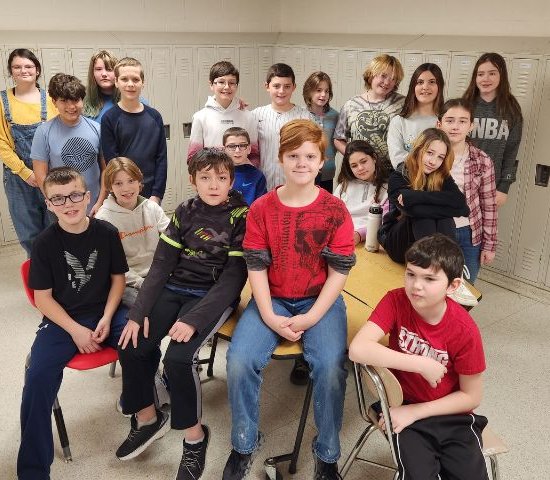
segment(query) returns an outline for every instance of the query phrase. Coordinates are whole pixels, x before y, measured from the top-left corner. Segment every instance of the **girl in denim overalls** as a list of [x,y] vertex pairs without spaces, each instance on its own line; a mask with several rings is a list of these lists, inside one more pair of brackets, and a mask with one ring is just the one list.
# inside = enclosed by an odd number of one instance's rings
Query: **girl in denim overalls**
[[16,49],[9,55],[8,70],[14,81],[16,87],[0,92],[0,157],[4,165],[3,181],[10,214],[19,242],[29,257],[33,240],[51,221],[41,192],[36,182],[30,157],[30,150],[35,130],[40,123],[54,117],[58,112],[44,90],[39,88],[37,80],[41,72],[40,62],[29,49]]

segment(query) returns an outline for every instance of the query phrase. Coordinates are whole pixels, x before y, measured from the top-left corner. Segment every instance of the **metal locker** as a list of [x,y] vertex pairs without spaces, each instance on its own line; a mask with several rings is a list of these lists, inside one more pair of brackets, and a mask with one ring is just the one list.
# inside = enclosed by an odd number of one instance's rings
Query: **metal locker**
[[209,83],[209,73],[212,65],[218,61],[216,49],[215,47],[197,47],[197,60],[196,71],[198,75],[196,81],[195,112],[204,107],[207,97],[212,94]]
[[305,60],[304,71],[306,79],[311,73],[317,71],[322,71],[322,49],[314,47],[309,47],[311,48],[307,48],[307,52],[305,56]]
[[449,82],[447,88],[447,98],[454,98],[461,97],[469,84],[471,78],[472,72],[478,57],[478,54],[452,54],[450,66]]
[[[365,89],[365,83],[363,77],[365,71],[374,58],[381,53],[377,50],[372,50],[368,51],[358,51],[358,57],[356,79],[357,89],[354,95],[363,92]],[[341,105],[350,98],[350,97],[341,98]]]
[[239,62],[239,54],[238,47],[230,46],[220,46],[218,49],[217,61],[216,59],[214,63],[220,61],[229,61],[238,68]]
[[[150,66],[150,60],[149,55],[148,48],[144,46],[127,46],[124,51],[124,56],[134,58],[139,61],[142,65],[144,73],[144,84],[142,93],[142,97],[146,99],[151,106],[155,107],[155,99],[150,89],[149,81],[151,73]],[[119,60],[122,58],[124,57],[120,57]]]
[[83,84],[87,86],[87,79],[90,60],[95,51],[91,48],[70,48],[71,66],[71,73],[75,76],[80,79]]
[[425,61],[429,63],[433,63],[438,65],[442,71],[443,77],[445,82],[444,93],[444,99],[450,98],[447,93],[448,91],[450,57],[449,53],[428,52],[425,56]]
[[239,55],[240,61],[238,66],[240,74],[240,81],[238,93],[239,97],[245,100],[249,105],[248,109],[252,109],[258,106],[258,71],[256,59],[256,49],[253,47],[247,47],[241,46],[239,49]]
[[403,52],[402,57],[403,58],[402,63],[404,73],[404,77],[397,91],[403,95],[406,95],[408,91],[409,85],[412,75],[418,66],[424,63],[424,58],[423,53],[419,52]]
[[11,86],[10,76],[9,75],[10,73],[8,67],[7,62],[10,52],[6,51],[6,52],[0,47],[0,91],[7,89],[9,84]]
[[333,98],[330,103],[333,108],[339,109],[343,101],[340,96],[338,88],[339,80],[338,62],[339,56],[339,51],[335,49],[322,49],[320,70],[328,74],[331,78],[333,90]]
[[46,86],[53,75],[57,73],[66,73],[70,72],[67,60],[67,52],[65,48],[43,48],[41,51],[43,73],[44,81]]
[[339,59],[338,68],[340,76],[339,76],[337,88],[339,97],[341,101],[340,107],[351,98],[361,93],[363,90],[362,88],[358,90],[357,75],[357,52],[354,50],[343,50],[339,52]]
[[264,105],[270,103],[269,97],[266,92],[265,87],[265,83],[267,72],[270,66],[274,64],[274,56],[273,47],[269,46],[259,46],[258,49],[258,105]]

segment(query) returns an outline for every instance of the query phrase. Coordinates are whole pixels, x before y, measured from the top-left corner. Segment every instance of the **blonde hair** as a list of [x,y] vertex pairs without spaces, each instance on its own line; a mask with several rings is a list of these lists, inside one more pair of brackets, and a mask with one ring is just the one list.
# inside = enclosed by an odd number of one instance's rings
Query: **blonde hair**
[[125,67],[139,67],[140,71],[140,77],[143,82],[144,80],[144,72],[142,64],[136,59],[131,57],[125,57],[117,62],[114,68],[115,76],[116,80],[119,78],[119,74],[120,68]]
[[400,62],[396,57],[387,54],[383,54],[374,58],[367,67],[363,75],[363,79],[365,84],[365,88],[371,88],[372,78],[388,70],[392,71],[392,76],[395,81],[394,91],[396,91],[404,76],[404,72]]
[[[441,190],[444,180],[449,176],[454,160],[454,154],[451,146],[450,141],[445,132],[436,128],[430,128],[423,131],[416,140],[410,153],[405,160],[405,165],[411,188],[414,190],[437,191]],[[424,155],[434,141],[441,141],[446,145],[447,151],[444,159],[439,168],[428,175],[424,174],[423,161]]]
[[321,160],[325,161],[325,152],[327,145],[327,139],[321,127],[313,121],[301,119],[290,121],[283,125],[280,131],[280,136],[279,159],[282,163],[284,153],[298,149],[303,144],[308,141],[316,144],[320,151],[321,155]]
[[108,163],[103,173],[103,179],[105,187],[108,191],[112,191],[112,187],[116,174],[123,171],[129,175],[133,179],[139,181],[143,187],[143,174],[137,165],[130,159],[126,157],[115,157]]
[[[113,53],[107,50],[100,50],[91,57],[88,70],[86,96],[84,100],[83,115],[87,117],[94,118],[98,116],[104,104],[104,101],[101,94],[94,75],[95,64],[97,60],[102,60],[106,69],[110,71],[113,70],[118,60]],[[120,98],[120,92],[113,85],[113,91],[112,95],[113,103],[117,103]]]

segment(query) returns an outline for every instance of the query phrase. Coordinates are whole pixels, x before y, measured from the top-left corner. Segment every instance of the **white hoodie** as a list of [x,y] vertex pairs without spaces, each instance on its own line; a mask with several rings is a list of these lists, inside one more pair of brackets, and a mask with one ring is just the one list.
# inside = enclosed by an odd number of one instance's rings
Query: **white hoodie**
[[149,271],[160,234],[165,230],[169,223],[169,219],[160,206],[153,201],[140,196],[137,205],[133,210],[129,210],[117,204],[112,194],[106,198],[95,217],[107,221],[117,227],[130,270],[126,274],[126,284],[139,289]]

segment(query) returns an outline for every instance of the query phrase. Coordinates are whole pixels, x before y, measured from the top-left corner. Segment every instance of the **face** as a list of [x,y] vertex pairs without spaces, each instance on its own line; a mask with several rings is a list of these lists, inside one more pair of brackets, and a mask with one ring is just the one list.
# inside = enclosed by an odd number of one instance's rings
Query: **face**
[[478,68],[476,76],[476,85],[479,90],[481,95],[487,95],[485,96],[496,95],[496,91],[498,86],[500,82],[500,74],[496,66],[488,61],[481,64]]
[[282,158],[282,164],[283,170],[287,184],[303,185],[314,184],[315,179],[323,165],[321,158],[321,153],[319,147],[314,142],[306,141],[299,148],[283,153]]
[[119,68],[119,75],[115,82],[116,87],[120,90],[121,96],[123,99],[130,100],[138,100],[142,91],[144,83],[141,77],[141,68],[138,66],[125,66]]
[[247,161],[249,155],[251,150],[251,146],[245,136],[235,136],[231,135],[228,136],[224,147],[226,152],[232,160],[234,165],[239,165]]
[[39,73],[34,63],[30,60],[26,58],[16,56],[12,59],[11,66],[11,75],[14,80],[16,84],[29,83],[35,84]]
[[292,81],[291,77],[273,77],[269,83],[270,84],[266,84],[266,88],[271,98],[272,104],[279,106],[286,106],[290,103],[291,97],[296,87],[296,86]]
[[[77,227],[85,221],[87,209],[90,201],[90,192],[86,191],[80,180],[74,180],[65,185],[49,185],[46,190],[46,194],[47,198],[46,203],[49,210],[56,215],[61,226],[70,227]],[[80,202],[74,202],[69,198],[64,198],[65,204],[57,206],[51,202],[58,198],[66,197],[75,193],[85,194]]]
[[349,160],[349,164],[352,171],[356,178],[365,181],[372,181],[374,177],[375,171],[375,160],[371,156],[366,154],[362,152],[355,152],[350,155]]
[[114,87],[115,83],[115,79],[114,70],[106,68],[104,61],[101,59],[96,59],[94,66],[94,78],[97,85],[102,92],[107,93],[111,93]]
[[237,91],[238,86],[236,76],[232,75],[226,75],[215,79],[210,86],[210,88],[214,94],[214,95],[219,104],[225,104],[229,105],[233,99]]
[[370,88],[374,94],[378,97],[383,98],[387,97],[394,89],[396,85],[396,81],[391,70],[385,70],[379,74],[374,76],[371,81],[371,86]]
[[217,206],[227,201],[232,184],[229,172],[224,169],[217,172],[214,168],[206,169],[206,168],[197,172],[195,179],[190,176],[190,181],[195,188],[200,198],[207,204],[211,206]]
[[435,271],[432,267],[424,268],[408,263],[406,268],[405,277],[405,291],[407,296],[414,308],[418,311],[426,310],[438,306],[444,301],[449,289],[454,290],[449,284],[447,276],[442,269]]
[[440,122],[438,122],[438,126],[446,133],[453,144],[463,142],[473,127],[473,125],[469,111],[461,107],[452,107],[443,116]]
[[312,105],[322,108],[329,102],[330,92],[328,83],[325,81],[321,81],[315,90],[311,93],[311,101]]
[[445,143],[439,140],[433,140],[430,144],[424,154],[422,160],[424,172],[427,176],[428,175],[437,170],[442,164],[445,159],[447,152],[447,147]]
[[57,109],[59,113],[59,118],[67,125],[72,126],[76,125],[79,121],[80,116],[82,112],[83,106],[83,100],[81,99],[76,100],[68,99],[60,99],[54,100],[53,102]]
[[425,71],[418,77],[417,82],[415,88],[415,94],[417,101],[421,104],[430,104],[434,102],[437,96],[438,92],[438,87],[437,83],[436,78],[430,71]]
[[132,210],[136,207],[141,186],[139,181],[130,176],[127,172],[122,170],[114,175],[111,189],[115,197],[117,203],[124,208]]

